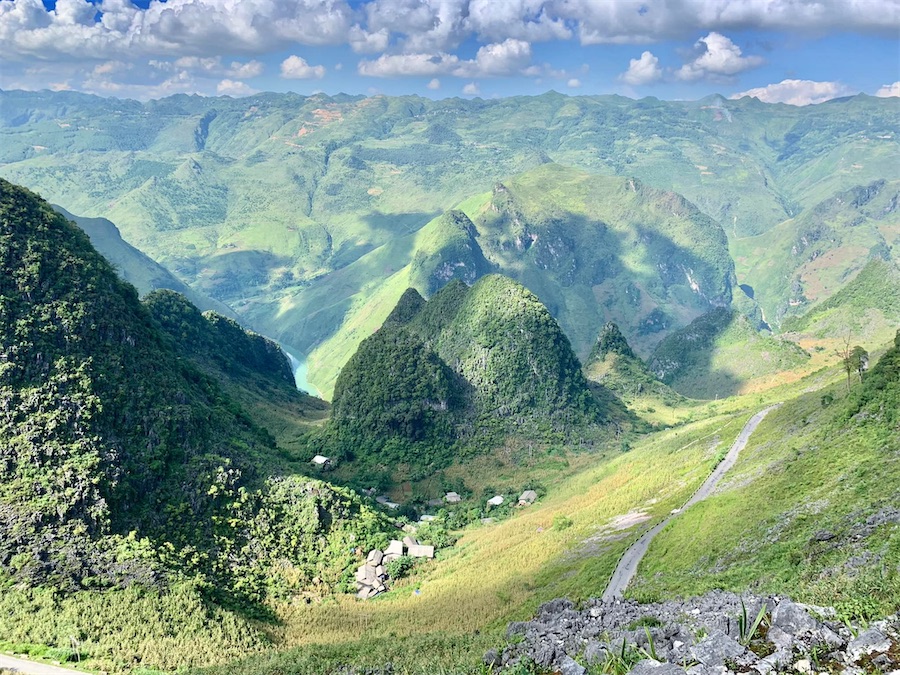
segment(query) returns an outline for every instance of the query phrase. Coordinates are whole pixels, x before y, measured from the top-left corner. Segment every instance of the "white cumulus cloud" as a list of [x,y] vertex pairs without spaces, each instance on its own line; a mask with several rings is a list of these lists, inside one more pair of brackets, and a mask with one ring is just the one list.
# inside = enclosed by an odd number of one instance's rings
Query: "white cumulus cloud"
[[358,65],[358,72],[362,75],[376,77],[417,76],[430,76],[448,73],[459,64],[459,59],[454,55],[441,52],[433,54],[422,53],[382,55],[374,60],[361,60]]
[[855,93],[852,89],[839,82],[827,81],[816,81],[792,79],[782,80],[782,82],[752,89],[732,95],[730,98],[737,99],[746,96],[753,97],[768,103],[784,103],[797,106],[802,106],[820,103],[835,98]]
[[224,79],[218,83],[216,88],[217,94],[238,97],[246,96],[255,94],[259,92],[248,85],[244,82],[228,79]]
[[900,80],[891,84],[884,85],[875,92],[875,96],[880,97],[900,97]]
[[649,51],[644,51],[638,59],[631,59],[627,70],[619,76],[619,79],[627,84],[636,86],[649,84],[657,81],[662,78],[662,69],[659,65],[659,59]]
[[436,90],[440,89],[441,84],[439,78],[432,78],[426,86],[430,90]]
[[463,87],[462,92],[465,95],[477,96],[480,92],[480,89],[477,83],[473,82],[470,82]]
[[492,77],[514,75],[526,71],[531,58],[531,45],[527,42],[512,38],[502,42],[482,46],[477,52],[474,59],[462,60],[455,55],[444,52],[400,54],[383,54],[375,60],[361,60],[358,65],[358,71],[361,75],[379,77],[452,75],[459,78]]
[[311,66],[303,58],[296,55],[292,55],[283,61],[280,68],[282,77],[288,79],[321,79],[325,74],[326,70],[324,66],[320,65]]
[[759,66],[764,63],[764,58],[754,55],[744,56],[741,49],[727,37],[715,32],[711,32],[705,37],[699,39],[694,46],[696,57],[676,71],[675,75],[678,79],[690,81],[708,78],[725,78]]
[[570,78],[567,83],[568,88],[580,88],[582,83],[579,79],[575,78]]

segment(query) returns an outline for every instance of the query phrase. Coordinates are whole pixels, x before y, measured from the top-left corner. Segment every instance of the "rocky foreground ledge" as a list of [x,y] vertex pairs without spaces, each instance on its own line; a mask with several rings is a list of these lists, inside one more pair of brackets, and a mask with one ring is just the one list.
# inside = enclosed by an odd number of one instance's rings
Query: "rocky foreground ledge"
[[507,634],[510,644],[501,652],[493,650],[484,655],[485,664],[501,671],[529,663],[546,672],[568,675],[607,672],[641,675],[726,675],[733,673],[843,673],[847,675],[886,673],[900,675],[900,620],[896,615],[864,626],[847,625],[838,620],[833,609],[801,605],[784,598],[714,592],[690,600],[643,604],[632,601],[591,600],[580,611],[567,599],[554,600],[541,606],[534,621],[509,624]]

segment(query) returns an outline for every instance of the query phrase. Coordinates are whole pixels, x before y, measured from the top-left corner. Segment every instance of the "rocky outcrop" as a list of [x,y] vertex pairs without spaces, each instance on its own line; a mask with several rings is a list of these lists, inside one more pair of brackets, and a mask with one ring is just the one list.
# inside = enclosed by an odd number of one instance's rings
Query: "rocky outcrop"
[[434,546],[420,544],[417,540],[410,536],[405,536],[402,541],[393,539],[384,551],[375,548],[369,552],[365,563],[358,567],[356,574],[357,597],[365,600],[388,590],[387,582],[391,579],[388,567],[389,563],[405,555],[414,558],[426,558],[430,559],[434,557]]
[[533,621],[509,624],[507,633],[510,643],[502,652],[486,653],[484,662],[510,669],[529,662],[548,672],[583,675],[587,668],[615,664],[618,672],[628,672],[634,675],[707,675],[834,672],[855,675],[897,672],[900,667],[900,620],[897,616],[871,623],[864,632],[835,620],[834,609],[802,605],[785,598],[739,595],[717,591],[690,600],[645,604],[629,601],[589,600],[583,609],[576,609],[571,601],[560,599],[542,605]]

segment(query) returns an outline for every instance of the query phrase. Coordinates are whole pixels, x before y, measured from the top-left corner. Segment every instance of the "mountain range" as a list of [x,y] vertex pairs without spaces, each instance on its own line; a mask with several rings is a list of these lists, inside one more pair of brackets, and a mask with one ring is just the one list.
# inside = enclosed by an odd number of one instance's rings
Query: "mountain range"
[[[121,673],[219,666],[222,672],[486,672],[520,625],[553,598],[567,596],[591,608],[628,548],[655,531],[626,596],[650,602],[717,590],[771,592],[824,608],[855,631],[898,608],[900,514],[896,502],[900,379],[897,102],[859,96],[801,109],[751,100],[683,102],[557,95],[487,101],[261,94],[242,99],[177,96],[144,104],[64,92],[0,92],[0,173],[25,187],[0,178],[0,649]],[[289,352],[304,356],[311,380],[330,402],[298,390]],[[377,597],[362,600],[353,594],[368,566],[385,584]],[[650,655],[657,624],[645,615],[628,628]],[[607,652],[598,670],[625,673],[626,648]],[[706,500],[681,510],[713,472],[723,478]],[[722,466],[732,442],[746,447]]]
[[[727,284],[747,287],[772,328],[801,301],[807,307],[835,292],[872,255],[893,258],[896,217],[890,205],[897,178],[897,100],[858,96],[804,108],[714,97],[697,102],[634,101],[616,96],[569,97],[553,93],[492,101],[473,100],[266,94],[241,99],[177,96],[144,104],[72,93],[0,92],[0,173],[79,215],[111,219],[127,239],[197,292],[227,305],[244,323],[308,357],[309,381],[329,397],[339,370],[363,339],[381,324],[409,285],[428,296],[453,265],[466,280],[498,270],[523,282],[557,316],[582,359],[604,322],[615,319],[644,358],[665,335],[687,325],[707,307],[729,303]],[[667,270],[655,266],[668,252],[660,237],[686,230],[676,222],[700,224],[705,215],[710,235],[672,241],[681,250]],[[428,224],[454,209],[466,214],[476,229],[452,215],[459,228]],[[872,232],[861,244],[822,247],[851,231]],[[820,213],[827,212],[831,229],[805,248]],[[632,200],[617,206],[627,185],[633,185]],[[533,221],[514,226],[517,208]],[[767,256],[747,255],[750,245]],[[548,162],[574,169],[548,169]],[[621,305],[629,299],[640,311]]]

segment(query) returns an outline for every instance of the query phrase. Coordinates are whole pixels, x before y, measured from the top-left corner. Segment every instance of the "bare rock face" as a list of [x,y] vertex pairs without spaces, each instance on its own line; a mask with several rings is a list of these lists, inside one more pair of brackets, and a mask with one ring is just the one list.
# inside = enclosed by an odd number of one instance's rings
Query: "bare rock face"
[[[900,617],[894,616],[872,623],[867,630],[855,636],[849,627],[832,620],[834,609],[801,605],[786,598],[743,595],[716,591],[689,600],[644,604],[628,601],[590,600],[579,610],[567,599],[557,599],[540,606],[533,621],[510,623],[506,633],[511,642],[499,656],[505,670],[530,661],[549,672],[576,673],[585,666],[598,670],[615,661],[618,668],[623,653],[631,667],[630,675],[712,675],[838,672],[851,674],[900,672]],[[760,627],[752,635],[744,617],[756,617],[763,607],[766,615]]]

